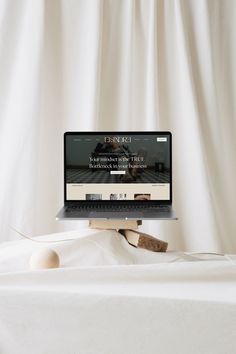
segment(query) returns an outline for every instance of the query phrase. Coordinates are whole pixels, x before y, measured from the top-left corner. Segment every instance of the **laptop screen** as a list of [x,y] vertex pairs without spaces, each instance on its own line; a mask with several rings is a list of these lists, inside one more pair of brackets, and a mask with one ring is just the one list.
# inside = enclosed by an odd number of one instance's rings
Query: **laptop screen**
[[64,150],[65,201],[166,201],[171,201],[171,133],[167,132],[110,132],[84,133],[69,132],[65,133]]

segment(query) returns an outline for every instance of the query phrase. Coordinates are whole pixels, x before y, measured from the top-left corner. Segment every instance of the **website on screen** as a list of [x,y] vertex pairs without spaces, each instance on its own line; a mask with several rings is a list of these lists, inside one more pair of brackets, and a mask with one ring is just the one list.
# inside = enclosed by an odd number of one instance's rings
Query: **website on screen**
[[65,158],[66,172],[66,200],[88,200],[92,201],[99,200],[169,200],[170,196],[170,139],[169,135],[137,135],[133,134],[127,135],[105,135],[107,134],[87,135],[66,135],[66,154]]

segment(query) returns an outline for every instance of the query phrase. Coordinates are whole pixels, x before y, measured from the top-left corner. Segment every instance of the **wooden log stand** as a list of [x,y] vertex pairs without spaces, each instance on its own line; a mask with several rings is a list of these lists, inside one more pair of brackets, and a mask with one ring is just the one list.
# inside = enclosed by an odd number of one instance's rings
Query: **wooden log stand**
[[98,229],[115,230],[125,237],[128,243],[137,248],[141,248],[156,252],[166,252],[168,245],[168,243],[145,233],[138,231],[139,225],[142,225],[142,220],[105,220],[93,219],[89,221],[89,227],[93,229]]

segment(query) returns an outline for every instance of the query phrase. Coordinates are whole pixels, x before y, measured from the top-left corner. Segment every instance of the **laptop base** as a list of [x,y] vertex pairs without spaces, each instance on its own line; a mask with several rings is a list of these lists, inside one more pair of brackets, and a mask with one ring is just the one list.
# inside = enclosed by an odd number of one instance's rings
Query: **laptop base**
[[168,243],[162,240],[160,240],[148,234],[141,232],[137,230],[140,224],[142,226],[142,220],[103,220],[93,219],[89,221],[89,227],[93,229],[97,229],[116,230],[126,238],[127,242],[137,248],[141,248],[152,251],[157,252],[166,252],[168,245]]
[[175,212],[171,206],[167,206],[149,209],[144,208],[142,211],[139,207],[137,210],[127,210],[122,208],[114,210],[110,209],[106,209],[102,210],[94,205],[93,208],[79,208],[79,209],[72,207],[66,206],[62,207],[56,216],[56,220],[100,220],[104,221],[111,220],[122,220],[126,221],[135,220],[176,220],[178,219]]

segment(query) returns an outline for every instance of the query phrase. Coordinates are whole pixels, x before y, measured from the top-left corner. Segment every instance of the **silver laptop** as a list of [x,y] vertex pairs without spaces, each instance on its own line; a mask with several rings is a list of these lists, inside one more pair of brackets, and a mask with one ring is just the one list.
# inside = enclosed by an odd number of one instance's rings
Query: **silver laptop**
[[65,132],[64,137],[64,205],[57,215],[56,219],[156,219],[176,219],[172,206],[172,138],[170,132],[108,132]]

